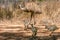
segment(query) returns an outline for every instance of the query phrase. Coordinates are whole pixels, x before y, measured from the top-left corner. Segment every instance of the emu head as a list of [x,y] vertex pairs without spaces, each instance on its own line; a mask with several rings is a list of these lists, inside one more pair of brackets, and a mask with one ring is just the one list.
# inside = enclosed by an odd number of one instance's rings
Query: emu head
[[25,10],[25,9],[24,5],[20,5],[22,4],[19,5],[21,10]]
[[21,10],[25,12],[29,12],[25,6],[26,5],[20,5],[22,4],[19,5]]

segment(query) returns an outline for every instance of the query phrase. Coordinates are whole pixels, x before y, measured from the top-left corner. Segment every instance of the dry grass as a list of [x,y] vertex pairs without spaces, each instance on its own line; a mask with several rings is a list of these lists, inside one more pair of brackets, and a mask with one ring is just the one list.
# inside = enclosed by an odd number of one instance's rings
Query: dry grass
[[[59,13],[60,13],[60,4],[59,3],[60,3],[60,1],[49,1],[49,2],[45,2],[41,4],[42,5],[41,7],[42,7],[42,14],[46,15],[44,16],[45,17],[46,21],[50,21],[51,23],[54,23],[54,24],[59,24],[60,21],[59,21],[60,17],[59,16],[60,14]],[[45,16],[47,16],[47,17],[45,17]],[[48,20],[46,18],[48,18]],[[58,21],[57,20],[58,20]],[[51,22],[52,21],[52,22]]]
[[[44,22],[46,22],[50,24],[54,24],[58,25],[60,22],[60,15],[59,17],[60,13],[60,1],[44,1],[42,2],[41,2],[39,6],[40,6],[40,9],[42,14],[35,14],[35,17],[36,25],[45,24],[47,24]],[[11,6],[9,6],[8,10],[3,8],[0,8],[0,20],[8,20],[9,18],[9,21],[12,20],[16,22],[17,20],[19,23],[20,19],[22,21],[26,19],[30,19],[30,13],[29,12],[25,12],[19,9],[20,8],[16,8],[13,6],[9,7]],[[18,6],[17,4],[16,6]],[[11,4],[10,3],[10,5],[11,5]],[[13,9],[13,10],[12,11],[12,9]],[[57,22],[57,20],[58,20],[58,21]]]

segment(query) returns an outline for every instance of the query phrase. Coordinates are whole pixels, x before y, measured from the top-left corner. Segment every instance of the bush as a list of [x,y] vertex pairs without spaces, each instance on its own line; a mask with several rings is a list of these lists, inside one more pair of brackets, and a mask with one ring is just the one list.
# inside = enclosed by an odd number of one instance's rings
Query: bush
[[11,19],[13,16],[12,12],[9,11],[9,10],[2,8],[0,10],[0,19]]
[[10,19],[13,18],[13,13],[8,10],[7,9],[6,15],[6,19]]

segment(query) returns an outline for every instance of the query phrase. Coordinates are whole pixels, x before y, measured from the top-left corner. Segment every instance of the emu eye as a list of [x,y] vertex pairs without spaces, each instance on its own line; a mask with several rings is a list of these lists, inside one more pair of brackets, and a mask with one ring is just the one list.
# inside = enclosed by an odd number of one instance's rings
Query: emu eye
[[22,4],[18,6],[22,7],[20,8],[24,8],[26,6]]

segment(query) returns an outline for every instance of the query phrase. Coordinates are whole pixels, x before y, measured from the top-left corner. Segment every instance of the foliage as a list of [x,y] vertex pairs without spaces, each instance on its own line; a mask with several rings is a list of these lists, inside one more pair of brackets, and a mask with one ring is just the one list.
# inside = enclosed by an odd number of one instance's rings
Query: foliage
[[12,18],[12,12],[11,12],[8,10],[4,8],[1,8],[0,11],[0,19],[8,19]]
[[9,9],[6,14],[6,18],[9,19],[13,18],[13,15],[11,11],[10,13]]

